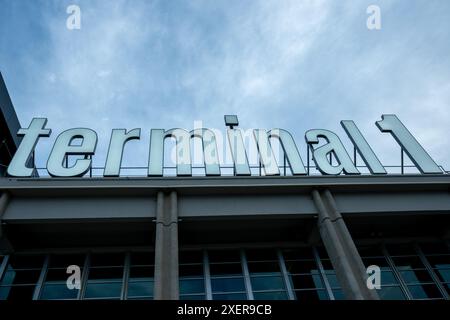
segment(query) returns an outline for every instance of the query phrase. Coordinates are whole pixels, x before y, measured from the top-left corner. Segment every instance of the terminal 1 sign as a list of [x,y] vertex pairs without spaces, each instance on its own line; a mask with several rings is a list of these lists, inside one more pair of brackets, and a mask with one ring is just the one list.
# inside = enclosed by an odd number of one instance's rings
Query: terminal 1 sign
[[[174,138],[176,142],[176,168],[177,176],[192,176],[192,168],[190,139],[201,138],[203,147],[203,158],[206,176],[221,176],[215,132],[206,128],[195,129],[191,131],[176,128],[171,130],[151,129],[147,176],[152,177],[163,176],[164,154],[164,143],[167,138]],[[85,175],[92,167],[92,157],[95,153],[98,139],[95,131],[87,128],[73,128],[60,133],[55,141],[47,162],[48,173],[53,177],[79,177]],[[325,175],[336,175],[343,174],[356,175],[360,174],[340,139],[334,132],[323,129],[312,129],[305,132],[305,140],[318,170]],[[266,176],[275,176],[281,174],[270,141],[274,138],[279,140],[289,167],[293,175],[306,175],[307,171],[296,144],[291,134],[284,129],[274,129],[267,131],[263,129],[254,129],[253,133],[262,167]],[[397,115],[382,115],[382,117],[376,124],[380,131],[391,134],[422,174],[438,174],[443,172],[440,168],[397,117]],[[29,160],[40,138],[51,136],[51,129],[46,128],[47,118],[33,118],[28,128],[21,128],[17,134],[23,138],[7,170],[8,175],[14,177],[31,177],[35,169],[29,165]],[[126,130],[113,128],[103,173],[104,177],[119,177],[124,147],[128,141],[141,139],[141,129]],[[380,161],[354,122],[350,120],[345,120],[340,122],[357,151],[372,174],[382,175],[387,173]],[[227,130],[227,136],[234,165],[234,171],[236,176],[247,176],[251,173],[241,131],[230,126]],[[79,158],[69,167],[66,157],[75,155]],[[337,160],[334,165],[329,159],[330,153]],[[72,142],[77,139],[82,140],[78,145]]]

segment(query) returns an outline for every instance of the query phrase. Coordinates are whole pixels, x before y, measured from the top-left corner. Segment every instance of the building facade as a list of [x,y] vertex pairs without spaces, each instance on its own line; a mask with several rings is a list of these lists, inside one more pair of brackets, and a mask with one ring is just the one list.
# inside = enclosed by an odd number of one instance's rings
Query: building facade
[[[440,174],[398,174],[347,176],[306,175],[302,176],[285,175],[277,176],[103,177],[52,178],[36,174],[26,178],[9,177],[6,169],[20,141],[15,134],[20,127],[4,84],[0,80],[1,137],[4,148],[0,149],[2,164],[0,183],[0,300],[99,299],[150,299],[251,300],[265,299],[302,300],[375,299],[450,299],[450,177],[445,170]],[[369,266],[379,267],[381,287],[373,290],[367,283]],[[76,275],[78,270],[79,280],[72,289],[67,283],[69,276]]]

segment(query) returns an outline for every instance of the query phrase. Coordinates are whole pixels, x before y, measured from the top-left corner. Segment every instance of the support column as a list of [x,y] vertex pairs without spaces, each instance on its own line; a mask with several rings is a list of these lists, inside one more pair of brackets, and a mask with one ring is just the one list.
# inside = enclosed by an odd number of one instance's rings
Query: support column
[[348,230],[342,216],[338,210],[331,192],[328,190],[321,192],[313,190],[312,194],[314,202],[319,212],[318,218],[318,225],[321,237],[334,269],[339,282],[347,299],[358,300],[379,300],[378,295],[374,289],[369,289],[366,282],[368,277],[365,267]]
[[0,199],[0,252],[5,253],[10,252],[12,251],[12,247],[8,240],[7,239],[4,233],[3,226],[3,219],[4,213],[5,213],[10,200],[10,196],[9,192],[5,191],[1,194]]
[[156,229],[155,250],[155,272],[154,295],[155,300],[179,300],[179,285],[178,262],[178,226],[177,193],[173,191],[169,195],[162,192],[158,192],[157,197]]

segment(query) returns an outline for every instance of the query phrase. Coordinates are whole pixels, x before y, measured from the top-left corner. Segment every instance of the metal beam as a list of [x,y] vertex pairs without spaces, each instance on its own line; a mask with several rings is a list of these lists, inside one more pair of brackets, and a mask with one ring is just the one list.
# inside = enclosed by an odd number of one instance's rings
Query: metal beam
[[329,256],[339,282],[347,299],[358,300],[378,300],[379,298],[375,291],[368,289],[366,282],[367,278],[366,270],[359,254],[340,213],[337,208],[331,193],[327,190],[321,193],[317,190],[313,190],[312,195],[319,214],[318,219],[318,223],[319,229],[324,245]]

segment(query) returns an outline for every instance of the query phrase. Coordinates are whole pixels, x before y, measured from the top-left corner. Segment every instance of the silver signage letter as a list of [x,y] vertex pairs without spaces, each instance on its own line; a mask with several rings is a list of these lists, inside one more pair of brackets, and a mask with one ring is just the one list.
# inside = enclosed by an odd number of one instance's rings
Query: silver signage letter
[[306,175],[307,173],[304,164],[300,155],[298,149],[292,136],[288,131],[281,129],[273,129],[269,131],[269,138],[275,137],[278,138],[288,162],[291,169],[293,175]]
[[[318,129],[314,129],[306,132],[305,137],[307,143],[312,151],[313,157],[318,169],[322,174],[337,175],[343,171],[347,174],[361,174],[354,165],[338,136],[334,133],[328,130]],[[337,166],[332,166],[326,156],[331,153],[334,154],[339,163]],[[313,148],[313,144],[319,144],[319,138],[324,138],[328,143],[315,149]]]
[[150,139],[150,150],[148,172],[148,176],[163,176],[164,140],[169,137],[172,137],[176,139],[176,166],[177,176],[192,176],[191,164],[190,143],[191,134],[183,129],[176,128],[166,131],[159,129],[152,129]]
[[257,145],[260,159],[264,169],[265,175],[278,175],[280,174],[278,166],[269,139],[267,132],[263,129],[254,129],[253,132]]
[[220,176],[220,167],[217,147],[216,140],[214,132],[208,129],[204,128],[201,128],[190,131],[191,137],[202,138],[203,154],[205,166],[205,170],[206,176]]
[[385,169],[358,128],[355,123],[351,120],[344,120],[340,122],[345,131],[363,160],[372,174],[385,174],[387,173]]
[[103,175],[106,177],[118,177],[120,173],[120,169],[122,161],[124,147],[126,143],[131,140],[136,140],[140,139],[140,129],[133,129],[127,133],[125,129],[113,129],[112,131],[110,143],[108,151],[107,158]]
[[33,118],[28,128],[22,128],[18,130],[17,135],[19,136],[23,136],[22,140],[16,152],[7,169],[8,175],[16,177],[30,177],[35,169],[27,167],[27,164],[34,149],[38,141],[39,137],[49,137],[51,133],[51,129],[44,129],[47,122],[47,118]]
[[[63,132],[58,136],[51,152],[47,164],[47,169],[50,175],[54,177],[68,177],[83,176],[90,168],[92,160],[86,157],[95,153],[97,142],[97,135],[95,131],[85,128],[73,128],[75,129],[70,129]],[[84,155],[85,159],[77,159],[72,167],[65,167],[64,162],[69,155]],[[82,140],[80,145],[72,145],[72,141],[79,138]]]
[[431,174],[442,173],[442,171],[439,167],[414,137],[397,117],[396,115],[392,115],[382,115],[382,121],[376,121],[377,127],[383,132],[389,132],[403,149],[412,161],[421,172],[425,174]]
[[234,162],[235,174],[239,176],[251,175],[250,169],[247,157],[241,132],[239,129],[228,129],[227,132],[228,139],[230,146],[232,156]]

